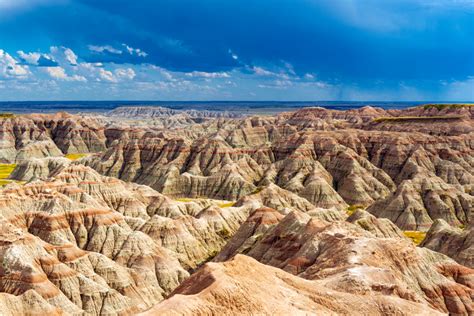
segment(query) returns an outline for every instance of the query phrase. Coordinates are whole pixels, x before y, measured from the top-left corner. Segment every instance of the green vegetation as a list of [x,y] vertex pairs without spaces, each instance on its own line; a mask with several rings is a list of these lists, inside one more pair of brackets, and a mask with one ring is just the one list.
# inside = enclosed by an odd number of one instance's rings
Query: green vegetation
[[2,187],[12,182],[10,181],[12,180],[8,180],[0,179],[0,187]]
[[422,107],[426,110],[431,108],[435,108],[439,110],[445,109],[447,108],[452,109],[456,109],[470,107],[474,107],[474,104],[427,104]]
[[350,217],[356,210],[360,209],[364,209],[364,206],[362,205],[351,205],[347,208],[346,212]]
[[8,179],[11,174],[15,168],[16,166],[16,164],[0,164],[0,186],[3,186],[7,184],[12,182],[13,181]]
[[12,113],[0,113],[0,118],[12,118],[16,116]]
[[447,116],[411,116],[389,117],[382,117],[376,118],[372,121],[377,123],[384,122],[406,122],[415,121],[413,122],[419,121],[440,120],[455,120],[463,118],[463,116],[459,115],[451,115]]
[[0,164],[0,179],[7,179],[13,171],[15,169],[16,165],[17,164]]
[[75,160],[77,160],[84,157],[88,155],[89,154],[83,153],[78,153],[74,154],[67,154],[66,153],[65,158],[67,158],[74,161]]
[[226,208],[234,206],[235,202],[226,202],[228,203],[223,203],[217,205],[221,208]]
[[197,200],[199,199],[187,198],[176,198],[175,201],[182,202],[192,202],[196,200]]
[[[231,201],[227,202],[228,201],[222,201],[222,203],[217,203],[219,202],[218,200],[214,200],[219,208],[226,208],[234,206],[234,205],[236,202],[235,201]],[[190,202],[202,200],[209,200],[211,199],[201,198],[176,198],[173,200],[180,202]]]
[[413,241],[415,245],[419,245],[424,239],[426,235],[426,232],[414,231],[403,231],[404,235],[409,238]]

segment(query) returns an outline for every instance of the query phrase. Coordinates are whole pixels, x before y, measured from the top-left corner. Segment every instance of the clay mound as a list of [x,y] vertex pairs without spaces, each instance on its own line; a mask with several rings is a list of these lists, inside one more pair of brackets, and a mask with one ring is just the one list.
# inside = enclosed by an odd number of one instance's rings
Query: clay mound
[[345,217],[345,213],[334,209],[327,209],[317,208],[307,200],[289,191],[282,189],[276,185],[272,184],[267,185],[269,186],[257,188],[253,193],[238,200],[234,205],[237,206],[252,205],[252,208],[268,207],[279,211],[283,213],[287,213],[293,210],[297,210],[328,221],[343,220]]
[[444,221],[439,219],[434,222],[420,246],[428,248],[435,251],[443,253],[454,259],[459,263],[468,267],[474,268],[474,226],[472,223],[465,229],[456,228],[449,225]]
[[[119,141],[111,142],[107,152],[86,158],[82,162],[103,174],[151,186],[157,191],[176,198],[186,197],[237,200],[256,191],[258,187],[274,184],[305,199],[318,208],[344,210],[350,205],[371,206],[374,214],[392,219],[402,228],[427,230],[435,218],[443,218],[455,225],[466,223],[465,216],[471,206],[474,179],[472,134],[427,137],[420,132],[382,132],[375,130],[363,130],[363,126],[356,125],[328,131],[318,131],[308,128],[300,128],[297,122],[289,122],[289,116],[296,120],[309,118],[314,115],[320,120],[327,116],[329,120],[334,121],[333,114],[324,109],[306,109],[301,112],[287,113],[274,117],[251,117],[240,120],[216,120],[211,123],[199,124],[178,133],[149,131],[121,137]],[[371,108],[362,108],[343,115],[374,115],[381,111]],[[447,201],[444,196],[443,190],[449,192]],[[438,188],[428,195],[430,187]],[[350,124],[338,116],[337,120]]]
[[471,217],[471,213],[474,208],[474,197],[464,192],[452,185],[446,183],[437,177],[420,173],[411,180],[406,180],[401,183],[395,192],[385,199],[376,202],[370,206],[367,210],[378,217],[388,218],[403,230],[414,230],[427,231],[435,219],[442,219],[454,226],[467,225]]
[[377,218],[369,213],[365,211],[359,209],[354,212],[347,220],[349,222],[357,225],[373,234],[377,237],[382,238],[403,238],[404,236],[402,232],[393,222],[387,219],[383,218]]
[[230,261],[223,263],[208,263],[173,292],[171,297],[141,315],[237,315],[334,315],[385,315],[389,314],[406,315],[443,315],[422,303],[411,302],[399,298],[380,295],[366,296],[347,293],[325,287],[320,281],[308,281],[292,275],[281,270],[262,264],[251,258],[242,255],[238,255]]
[[51,177],[53,174],[58,173],[68,165],[72,162],[69,159],[61,157],[48,157],[46,158],[31,158],[23,161],[17,165],[12,173],[9,178],[20,181],[29,181],[39,179],[45,179]]
[[[89,313],[130,314],[150,307],[160,301],[184,280],[192,270],[215,256],[231,237],[250,212],[252,206],[232,207],[219,207],[222,202],[204,201],[177,202],[170,199],[148,187],[124,182],[115,178],[101,176],[93,170],[80,164],[70,164],[45,181],[33,181],[23,186],[13,184],[0,191],[0,254],[4,260],[0,273],[0,291],[17,296],[32,290],[46,301],[17,298],[13,302],[38,306],[38,310],[58,310],[73,314]],[[8,296],[8,304],[12,304],[12,298]]]
[[393,226],[387,231],[387,222],[371,218],[369,226],[360,221],[362,213],[353,217],[357,225],[346,222],[326,222],[295,211],[283,217],[276,213],[272,216],[267,212],[255,211],[241,227],[214,261],[225,261],[240,253],[250,256],[262,263],[277,267],[287,272],[309,280],[316,280],[331,289],[369,297],[380,295],[395,297],[412,302],[421,302],[441,312],[467,315],[474,311],[473,301],[474,289],[474,270],[457,264],[447,257],[424,248],[418,248],[407,238],[400,237],[401,232]]
[[31,315],[37,315],[44,314],[48,315],[55,316],[63,315],[63,311],[59,308],[54,307],[33,290],[30,290],[18,296],[4,293],[0,293],[0,314],[4,316]]
[[40,158],[54,156],[61,156],[67,153],[81,153],[96,152],[104,150],[107,142],[102,122],[92,118],[64,113],[56,114],[36,114],[20,116],[16,116],[9,118],[0,118],[1,125],[0,132],[0,161],[6,163],[10,163],[19,162],[31,158]]

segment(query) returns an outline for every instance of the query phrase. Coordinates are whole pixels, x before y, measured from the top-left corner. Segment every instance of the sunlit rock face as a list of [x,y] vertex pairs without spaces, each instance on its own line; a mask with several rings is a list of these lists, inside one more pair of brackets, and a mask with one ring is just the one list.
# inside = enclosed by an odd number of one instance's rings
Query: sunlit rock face
[[[83,163],[103,174],[148,185],[167,195],[177,197],[207,197],[217,199],[237,200],[271,184],[292,192],[319,208],[345,210],[350,204],[363,206],[376,216],[388,218],[404,230],[428,230],[435,219],[442,219],[453,225],[468,225],[473,204],[474,163],[473,156],[473,133],[470,128],[433,134],[428,129],[444,122],[446,116],[463,122],[451,122],[450,126],[473,126],[472,109],[452,109],[420,108],[387,111],[375,108],[366,107],[358,110],[343,111],[309,108],[276,116],[216,119],[182,129],[148,132],[132,138],[124,137],[111,143],[106,152],[83,159]],[[398,128],[388,129],[389,124]]]
[[[312,108],[270,116],[251,116],[188,111],[182,114],[163,108],[122,109],[100,116],[82,116],[65,114],[5,117],[0,131],[0,160],[14,170],[0,193],[0,314],[107,315],[283,314],[410,315],[470,315],[474,313],[474,279],[472,246],[474,159],[472,109],[427,106],[412,109],[388,111],[370,107],[347,111]],[[418,248],[407,236],[420,236]]]
[[434,222],[427,234],[426,237],[421,246],[446,254],[461,264],[474,269],[474,224],[471,222],[468,227],[460,226],[462,227],[454,227],[448,224],[443,220],[439,219]]
[[292,212],[285,216],[272,209],[260,209],[253,212],[214,261],[226,261],[238,254],[245,254],[264,264],[276,267],[304,279],[317,281],[317,283],[336,291],[345,292],[366,297],[382,296],[389,300],[395,297],[410,302],[421,302],[438,311],[467,315],[473,312],[474,278],[474,270],[458,264],[444,255],[422,248],[418,248],[409,240],[387,219],[378,219],[367,213],[360,212],[350,217],[347,222],[342,221],[330,223],[297,211]]
[[364,295],[346,292],[328,287],[322,282],[315,280],[308,281],[279,269],[261,263],[249,257],[242,255],[238,255],[229,261],[220,263],[209,263],[184,282],[172,293],[171,297],[141,315],[225,315],[253,313],[263,315],[336,315],[385,315],[389,314],[406,315],[444,315],[424,304],[384,295]]
[[68,153],[82,153],[103,151],[106,147],[106,137],[104,133],[104,127],[99,120],[93,118],[77,116],[64,113],[58,113],[54,115],[41,115],[41,114],[17,116],[10,118],[0,118],[1,125],[0,130],[0,161],[8,163],[18,162],[33,157],[39,158],[51,156],[61,156]]
[[36,304],[39,310],[61,311],[74,314],[133,313],[150,307],[164,298],[188,276],[190,271],[216,254],[244,221],[249,211],[246,207],[219,207],[219,202],[180,202],[172,200],[148,187],[125,183],[118,179],[105,177],[82,165],[77,164],[68,166],[56,173],[51,174],[48,180],[32,182],[23,186],[12,184],[0,191],[0,249],[3,264],[0,273],[0,291],[17,297],[6,295],[1,297],[9,304],[18,304],[18,312],[26,304]]

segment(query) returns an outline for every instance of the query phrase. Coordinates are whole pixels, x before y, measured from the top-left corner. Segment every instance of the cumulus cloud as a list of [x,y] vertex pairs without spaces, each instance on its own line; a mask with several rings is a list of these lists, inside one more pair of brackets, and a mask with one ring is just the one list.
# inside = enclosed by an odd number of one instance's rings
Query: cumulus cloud
[[18,56],[21,60],[23,64],[24,63],[34,66],[43,67],[52,67],[57,66],[57,64],[53,59],[53,57],[47,54],[43,54],[38,52],[28,52],[28,53],[21,50],[17,52]]
[[100,70],[99,68],[99,75],[100,79],[105,81],[112,82],[114,83],[118,81],[117,79],[112,72],[101,68]]
[[136,72],[131,68],[118,68],[114,70],[108,70],[103,68],[99,68],[98,71],[98,81],[103,81],[113,83],[117,83],[125,81],[129,81],[133,80],[136,76]]
[[67,61],[72,65],[77,65],[77,61],[78,57],[71,49],[67,48],[64,49],[64,54]]
[[33,65],[38,65],[38,63],[41,57],[41,54],[36,52],[34,52],[26,53],[20,50],[20,51],[17,52],[20,58],[26,62],[27,63]]
[[24,65],[20,65],[12,56],[3,50],[0,49],[0,77],[9,78],[23,78],[27,77],[30,73],[28,66]]
[[132,80],[134,79],[136,75],[135,71],[131,68],[125,68],[127,69],[120,68],[115,70],[115,74],[117,78],[122,79],[122,78],[125,79]]
[[67,81],[71,81],[86,82],[87,80],[84,76],[76,75],[68,76],[65,69],[59,66],[55,66],[57,67],[45,67],[45,71],[48,73],[51,78],[61,80]]
[[78,63],[78,56],[69,48],[61,46],[61,47],[56,46],[52,46],[51,48],[50,46],[50,53],[51,54],[47,55],[50,59],[55,61],[60,65],[68,64],[71,65],[76,66]]
[[122,44],[122,45],[130,55],[135,55],[140,57],[144,57],[148,56],[148,54],[140,49],[139,48],[135,48],[131,47],[126,44]]
[[105,52],[118,55],[122,54],[122,50],[117,49],[113,47],[110,45],[99,46],[93,45],[88,45],[88,49],[91,51],[98,53],[105,53]]

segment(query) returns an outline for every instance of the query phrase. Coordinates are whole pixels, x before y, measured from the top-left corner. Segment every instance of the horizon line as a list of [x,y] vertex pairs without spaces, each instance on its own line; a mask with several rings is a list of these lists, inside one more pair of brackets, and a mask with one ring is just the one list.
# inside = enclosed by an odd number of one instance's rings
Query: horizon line
[[80,100],[0,100],[0,103],[19,102],[32,102],[30,103],[39,102],[131,102],[135,103],[158,102],[188,103],[192,102],[207,103],[215,102],[224,103],[242,103],[246,102],[259,103],[306,103],[325,102],[329,102],[368,103],[372,102],[373,103],[474,103],[474,100],[441,100],[443,101],[429,100],[418,101],[410,100],[361,100],[363,101],[355,100],[281,100],[125,100],[127,99],[105,100],[84,99]]

